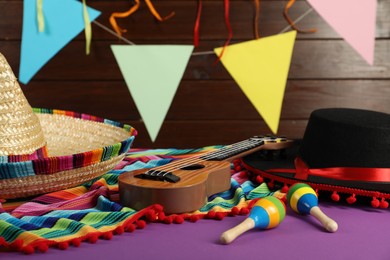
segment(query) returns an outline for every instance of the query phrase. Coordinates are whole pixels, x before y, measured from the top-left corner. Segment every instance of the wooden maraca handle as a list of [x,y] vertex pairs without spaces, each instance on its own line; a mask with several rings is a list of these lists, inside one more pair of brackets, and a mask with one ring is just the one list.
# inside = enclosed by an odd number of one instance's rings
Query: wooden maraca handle
[[226,231],[221,235],[220,239],[221,243],[225,244],[229,244],[234,240],[240,235],[249,230],[254,228],[255,226],[255,222],[252,218],[248,218],[246,219],[238,225]]
[[338,228],[338,224],[332,219],[325,215],[318,206],[315,206],[310,209],[310,214],[320,221],[323,226],[327,231],[332,232],[336,232]]

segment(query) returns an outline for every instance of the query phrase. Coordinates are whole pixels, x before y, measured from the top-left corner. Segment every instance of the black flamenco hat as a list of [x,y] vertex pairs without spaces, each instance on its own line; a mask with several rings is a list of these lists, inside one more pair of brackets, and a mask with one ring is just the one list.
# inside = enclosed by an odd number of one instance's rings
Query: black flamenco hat
[[282,152],[275,158],[269,159],[265,151],[254,153],[243,158],[244,165],[248,170],[273,184],[276,182],[284,185],[283,189],[286,190],[287,186],[299,182],[303,182],[308,184],[318,191],[327,191],[332,193],[331,198],[337,202],[340,198],[340,194],[347,194],[347,202],[351,204],[356,201],[356,196],[372,197],[371,206],[376,207],[387,208],[389,204],[385,199],[390,199],[390,114],[358,109],[334,108],[314,110],[311,114],[302,140],[298,140],[294,146]]

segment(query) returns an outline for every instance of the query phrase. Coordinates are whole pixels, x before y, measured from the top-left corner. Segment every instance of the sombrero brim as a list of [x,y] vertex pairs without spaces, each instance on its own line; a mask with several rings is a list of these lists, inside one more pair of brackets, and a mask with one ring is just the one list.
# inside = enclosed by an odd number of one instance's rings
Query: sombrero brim
[[39,119],[47,144],[48,157],[33,160],[18,162],[11,162],[1,161],[0,166],[0,198],[7,199],[26,197],[60,190],[76,186],[99,177],[114,168],[124,157],[131,145],[137,133],[131,126],[89,115],[67,111],[47,109],[33,109]]
[[357,181],[347,180],[338,180],[330,178],[315,176],[309,174],[305,180],[299,179],[295,177],[296,173],[294,161],[297,156],[300,143],[298,139],[293,146],[283,151],[282,154],[271,156],[263,155],[268,151],[262,151],[250,154],[242,159],[245,168],[269,182],[275,183],[282,187],[286,185],[289,186],[296,183],[301,182],[309,184],[315,189],[321,191],[325,191],[373,197],[390,199],[390,182],[384,182]]

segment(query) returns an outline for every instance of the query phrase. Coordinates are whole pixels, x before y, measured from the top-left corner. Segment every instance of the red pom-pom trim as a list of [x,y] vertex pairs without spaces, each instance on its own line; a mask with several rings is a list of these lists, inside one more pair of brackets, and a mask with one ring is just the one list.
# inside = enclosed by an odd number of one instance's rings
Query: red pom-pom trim
[[81,239],[77,238],[73,238],[75,239],[72,239],[70,243],[74,246],[77,247],[79,247],[81,244]]
[[146,227],[146,222],[143,220],[139,220],[136,222],[137,226],[138,229],[142,229]]
[[355,203],[357,199],[356,200],[355,194],[351,194],[353,195],[347,198],[347,203],[351,204]]
[[118,226],[115,230],[115,234],[120,235],[124,233],[124,227],[122,226]]
[[241,160],[237,159],[233,161],[233,164],[234,166],[241,165]]
[[284,185],[281,190],[282,193],[287,193],[289,189],[290,188],[286,185],[288,184],[284,184]]
[[23,240],[19,239],[17,239],[11,243],[10,246],[11,249],[19,251],[22,249],[23,244]]
[[245,177],[247,175],[245,171],[243,171],[241,170],[243,169],[240,165],[236,165],[235,167],[234,165],[234,169],[237,173],[238,172],[242,171],[240,174],[240,176]]
[[88,242],[93,244],[97,242],[99,237],[98,234],[90,234],[87,239],[88,239]]
[[184,222],[184,218],[182,216],[178,215],[174,217],[174,223],[179,224],[183,223]]
[[264,180],[259,174],[256,178],[256,182],[260,184],[264,182]]
[[148,220],[153,222],[154,221],[155,221],[157,217],[156,218],[156,214],[154,210],[151,209],[147,211],[145,215]]
[[215,219],[218,220],[222,220],[225,216],[226,215],[222,212],[217,212],[215,216]]
[[48,246],[46,243],[43,242],[39,244],[36,246],[36,249],[40,252],[44,253],[47,252],[49,247]]
[[196,215],[191,215],[190,217],[190,221],[193,222],[197,222],[200,218],[200,216]]
[[109,231],[105,233],[102,235],[102,236],[103,239],[107,240],[111,240],[113,236],[113,233]]
[[20,250],[23,252],[23,253],[29,255],[34,253],[35,252],[34,248],[30,245],[28,245],[24,247]]
[[66,242],[61,242],[57,244],[59,245],[57,245],[59,249],[64,250],[68,249],[69,245],[69,243],[65,241]]
[[380,205],[380,201],[375,197],[373,197],[373,200],[371,202],[371,206],[375,208],[378,208]]
[[212,210],[210,211],[206,214],[206,218],[213,219],[215,218],[216,212]]
[[334,191],[331,196],[331,199],[336,202],[338,202],[340,199],[340,195],[335,191]]
[[2,237],[0,237],[0,245],[4,245],[5,243],[5,239]]
[[383,198],[382,197],[380,204],[380,208],[383,208],[384,209],[389,207],[389,203]]
[[238,214],[242,215],[246,215],[251,211],[247,208],[241,208],[240,211],[240,213]]
[[173,222],[173,218],[169,216],[167,218],[166,216],[163,220],[164,223],[167,224],[171,224]]
[[165,213],[162,211],[158,213],[158,219],[160,220],[164,220],[166,217]]
[[234,206],[231,210],[232,215],[235,216],[233,215],[238,215],[240,213],[240,209],[239,208],[235,206],[235,208]]
[[[242,178],[247,178],[247,176],[248,176],[246,171],[242,171],[239,173],[239,177]],[[238,173],[238,170],[237,171]]]
[[164,211],[163,210],[163,206],[159,204],[155,204],[154,207],[155,211],[160,212]]
[[131,223],[127,225],[125,229],[127,232],[133,232],[136,228],[134,224]]

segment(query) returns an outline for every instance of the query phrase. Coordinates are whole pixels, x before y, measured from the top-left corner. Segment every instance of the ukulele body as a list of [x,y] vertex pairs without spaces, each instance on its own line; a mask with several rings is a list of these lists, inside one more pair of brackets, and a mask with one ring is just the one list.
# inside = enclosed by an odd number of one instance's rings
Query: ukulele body
[[[231,174],[230,169],[230,163],[227,161],[202,161],[202,162],[179,169],[174,171],[174,174],[180,177],[180,181],[176,183],[137,178],[136,176],[148,170],[149,169],[142,169],[123,173],[119,176],[118,180],[120,200],[122,205],[138,210],[154,204],[161,204],[164,208],[164,212],[168,214],[181,213],[188,213],[200,209],[207,201],[207,197],[216,193],[228,190],[230,187]],[[168,166],[161,166],[153,169],[162,169]]]

